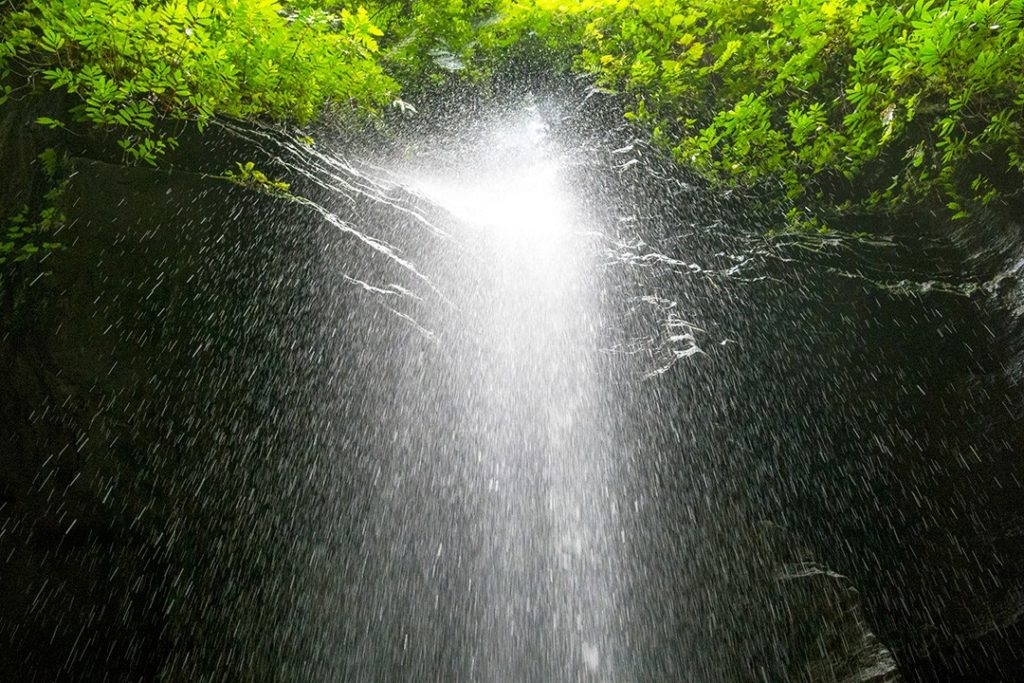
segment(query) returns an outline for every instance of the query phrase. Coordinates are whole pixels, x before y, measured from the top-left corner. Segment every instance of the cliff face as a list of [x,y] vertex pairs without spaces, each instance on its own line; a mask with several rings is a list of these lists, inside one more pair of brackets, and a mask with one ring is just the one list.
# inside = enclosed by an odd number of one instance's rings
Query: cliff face
[[[344,584],[366,495],[362,470],[348,453],[352,425],[378,425],[394,368],[381,348],[406,333],[406,322],[380,320],[380,308],[347,278],[389,277],[388,266],[367,260],[313,209],[196,172],[149,170],[77,156],[61,204],[67,224],[54,238],[65,245],[39,263],[22,266],[16,279],[8,280],[0,329],[0,573],[0,667],[18,680],[308,680],[325,646],[317,612],[342,613],[345,591],[314,590],[319,584]],[[259,145],[215,132],[206,140],[185,140],[189,168],[221,171],[240,159],[270,164]],[[8,130],[25,148],[26,164],[10,166],[12,185],[25,182],[25,198],[45,185],[31,159],[52,141],[23,136],[24,123]],[[322,401],[324,386],[348,389],[329,403]],[[325,561],[334,572],[325,577],[315,571]],[[383,454],[384,440],[363,449]]]
[[[962,260],[960,276],[979,285],[970,298],[974,305],[970,328],[979,331],[975,338],[959,332],[968,355],[959,361],[960,371],[952,374],[924,404],[916,443],[922,455],[909,459],[904,480],[911,480],[927,467],[932,485],[923,493],[897,499],[908,519],[917,509],[921,534],[893,558],[912,565],[910,595],[921,594],[915,612],[922,616],[908,624],[916,634],[904,656],[909,666],[921,666],[924,680],[1015,680],[1024,675],[1024,511],[1022,502],[1024,426],[1020,418],[1024,397],[1024,231],[1017,217],[992,212],[946,229]],[[924,522],[942,509],[941,524]],[[926,352],[926,362],[934,365],[942,362]]]
[[5,567],[0,583],[4,598],[5,671],[28,671],[37,680],[156,677],[171,654],[192,651],[196,666],[219,611],[253,590],[255,569],[236,565],[221,544],[242,548],[246,535],[259,533],[237,498],[242,487],[264,478],[269,440],[244,448],[249,429],[275,422],[265,401],[273,401],[284,326],[296,322],[287,312],[302,295],[303,282],[278,278],[274,288],[261,276],[298,244],[280,231],[273,235],[260,226],[294,224],[294,208],[218,181],[194,175],[125,168],[77,159],[64,201],[69,221],[59,238],[67,245],[43,263],[53,272],[29,286],[18,327],[4,329],[2,376],[2,491],[5,520]]
[[[681,507],[709,533],[708,548],[685,571],[660,562],[657,550],[643,557],[666,594],[686,594],[685,574],[701,575],[711,591],[722,571],[716,557],[743,557],[739,564],[757,563],[747,552],[749,520],[770,520],[784,526],[818,564],[845,577],[857,589],[869,628],[890,651],[907,680],[1016,680],[1021,670],[1020,612],[1022,432],[1015,415],[1021,404],[1021,386],[1015,377],[1019,327],[1012,290],[959,288],[959,284],[989,283],[1007,267],[1003,258],[971,259],[966,245],[933,226],[873,220],[851,227],[873,234],[868,239],[778,240],[762,251],[747,250],[734,277],[704,283],[699,272],[669,281],[658,293],[691,321],[709,322],[697,336],[704,354],[661,375],[635,399],[652,414],[643,420],[651,434],[675,424],[677,449],[661,448],[663,462],[638,464],[659,491],[648,514],[658,528],[647,533],[669,538]],[[734,267],[729,256],[742,250],[718,245],[694,232],[667,236],[651,248],[714,273]],[[743,602],[730,603],[727,592],[715,600],[729,606],[737,632],[757,633],[765,621]],[[665,611],[683,630],[689,620]]]
[[[152,171],[78,157],[63,204],[68,220],[59,238],[65,244],[4,303],[0,339],[0,670],[25,673],[20,680],[149,678],[308,679],[310,672],[341,674],[366,636],[347,617],[381,597],[350,595],[350,579],[366,559],[366,527],[380,462],[389,463],[398,418],[422,411],[391,391],[400,378],[444,364],[442,348],[421,340],[408,355],[388,352],[412,344],[407,323],[383,313],[351,280],[377,281],[382,262],[363,259],[310,209],[189,171]],[[640,385],[635,409],[646,440],[633,469],[651,491],[650,548],[638,551],[638,563],[650,570],[651,615],[692,589],[696,569],[714,589],[730,629],[715,657],[760,653],[769,671],[808,681],[893,680],[893,659],[907,678],[918,680],[1010,680],[1023,669],[1020,626],[1024,608],[1024,466],[1019,412],[1024,384],[1024,301],[1019,228],[994,221],[990,230],[858,251],[780,247],[749,282],[692,284],[666,272],[660,289],[738,339],[712,338],[705,355]],[[715,236],[686,237],[668,196],[657,211],[667,236],[649,242],[710,265],[725,249]],[[6,122],[4,186],[31,196],[38,142]],[[363,201],[356,209],[417,254],[433,254],[403,233],[409,215]],[[709,529],[700,566],[662,543],[695,519]],[[214,171],[261,152],[223,139],[191,166]],[[913,273],[942,271],[988,285],[971,297],[948,292]],[[745,594],[731,593],[719,561],[733,551],[745,560]],[[377,625],[381,642],[357,653],[401,653],[401,625]],[[436,270],[464,266],[438,249]],[[763,519],[787,530],[764,541]],[[444,439],[448,425],[436,417],[429,437]],[[623,173],[627,179],[659,186],[664,179]],[[707,495],[690,500],[668,495],[683,490]]]

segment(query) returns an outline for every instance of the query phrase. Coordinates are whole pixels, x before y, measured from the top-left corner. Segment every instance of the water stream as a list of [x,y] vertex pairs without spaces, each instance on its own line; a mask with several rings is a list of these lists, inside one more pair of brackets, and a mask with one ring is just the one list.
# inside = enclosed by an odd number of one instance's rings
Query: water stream
[[[518,681],[777,680],[807,666],[785,632],[793,612],[797,622],[850,613],[831,627],[854,644],[838,653],[837,671],[892,670],[891,658],[850,606],[821,586],[779,587],[779,576],[804,553],[764,525],[783,505],[772,479],[778,467],[747,447],[762,422],[741,420],[744,363],[735,359],[758,310],[737,288],[767,278],[769,270],[748,231],[731,231],[729,202],[698,195],[637,143],[597,139],[580,116],[527,96],[519,103],[415,133],[406,146],[356,156],[281,140],[294,176],[307,177],[319,199],[312,207],[337,234],[305,274],[315,321],[307,331],[277,320],[298,355],[285,383],[312,393],[286,408],[292,414],[310,400],[314,410],[265,490],[281,490],[293,506],[264,514],[297,564],[267,568],[255,593],[282,591],[283,615],[259,618],[247,637],[258,644],[261,630],[301,679]],[[245,542],[226,551],[225,563],[255,553]]]
[[[471,266],[431,272],[430,281],[448,303],[442,312],[411,323],[444,349],[445,363],[425,370],[410,359],[409,372],[395,388],[406,407],[394,439],[410,455],[395,490],[384,489],[371,514],[386,542],[378,550],[384,567],[420,567],[427,577],[396,570],[392,585],[378,585],[378,590],[407,597],[387,618],[397,624],[424,612],[452,625],[458,635],[442,642],[414,630],[401,636],[410,662],[435,660],[439,648],[467,680],[627,680],[616,664],[621,644],[620,592],[625,579],[618,511],[624,488],[621,469],[622,428],[611,357],[600,348],[605,315],[601,299],[604,275],[599,262],[604,217],[590,214],[580,187],[572,188],[566,170],[570,155],[548,136],[547,125],[535,107],[491,120],[386,170],[386,177],[432,208],[432,221],[442,222],[456,250],[472,253]],[[430,510],[455,506],[455,520],[438,525]],[[443,482],[445,493],[424,490],[424,481]],[[425,668],[419,674],[428,677],[440,674]],[[392,349],[397,354],[418,353],[409,349]]]

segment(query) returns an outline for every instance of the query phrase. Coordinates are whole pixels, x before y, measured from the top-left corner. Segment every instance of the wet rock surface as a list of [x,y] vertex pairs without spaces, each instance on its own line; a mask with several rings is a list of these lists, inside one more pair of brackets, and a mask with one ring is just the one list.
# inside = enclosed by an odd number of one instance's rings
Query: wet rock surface
[[[412,611],[433,580],[435,545],[403,531],[405,565],[387,565],[372,514],[379,477],[415,477],[413,455],[388,455],[396,423],[420,411],[389,390],[451,363],[432,339],[362,296],[373,283],[396,282],[413,292],[417,278],[381,259],[367,259],[313,210],[194,173],[134,169],[80,159],[64,202],[70,220],[58,251],[29,291],[30,308],[0,323],[0,669],[28,680],[339,678],[458,669],[451,640],[466,627],[411,614],[407,623],[366,625],[376,601]],[[645,319],[641,339],[607,339],[609,349],[645,348],[629,361],[644,379],[629,389],[639,439],[622,453],[622,468],[636,479],[623,503],[632,580],[627,662],[640,680],[671,680],[702,671],[708,680],[893,681],[1016,680],[1024,675],[1020,621],[1024,613],[1024,467],[1020,421],[1022,309],[1013,239],[996,257],[971,257],[972,246],[923,234],[898,243],[770,244],[751,238],[757,219],[734,213],[716,225],[722,205],[695,206],[701,190],[638,171],[649,159],[612,173],[581,171],[631,184],[621,204],[641,206],[620,234],[644,237],[608,248],[623,268],[649,272],[621,291],[624,315]],[[461,269],[476,256],[443,250],[408,214],[363,198],[354,210],[409,253],[440,255],[432,269]],[[437,526],[460,523],[457,485],[429,480],[394,505],[415,514],[418,501],[449,501],[432,512]],[[421,583],[391,596],[352,590],[367,558],[380,562],[384,582],[412,571]],[[961,271],[993,289],[972,297],[924,284]],[[410,628],[431,660],[409,668],[401,645]],[[427,297],[398,310],[425,324],[438,303]],[[450,567],[440,581],[447,598],[468,588]],[[445,440],[447,422],[435,416],[421,438]],[[324,403],[323,386],[338,387],[344,401]],[[418,200],[395,191],[384,196],[405,208]],[[419,350],[389,360],[388,344]],[[419,395],[446,398],[444,386]]]
[[[268,256],[248,249],[245,264],[232,252],[232,228],[275,208],[248,199],[240,211],[232,207],[248,194],[223,182],[193,176],[123,168],[80,159],[65,199],[70,224],[60,236],[68,246],[47,262],[53,273],[32,285],[30,324],[19,330],[5,330],[3,376],[3,490],[5,567],[0,579],[6,609],[2,618],[5,671],[22,671],[30,680],[155,678],[168,654],[190,633],[202,641],[204,601],[217,599],[207,581],[205,595],[193,576],[204,557],[195,546],[195,525],[221,526],[228,539],[243,522],[230,507],[211,506],[212,500],[231,500],[233,484],[209,462],[224,445],[216,443],[245,422],[244,410],[215,428],[193,423],[204,415],[217,416],[218,406],[201,404],[219,394],[234,407],[258,381],[240,376],[240,366],[218,378],[199,377],[225,346],[239,341],[244,298],[225,302],[233,277],[267,262]],[[226,498],[204,499],[204,486],[186,487],[181,484],[206,470]],[[251,363],[277,361],[258,349],[259,338],[248,338]],[[213,304],[198,281],[220,281],[221,297]],[[249,308],[252,321],[274,304],[268,299]],[[225,595],[244,574],[233,577],[224,567]],[[182,218],[188,210],[200,212],[199,222]]]

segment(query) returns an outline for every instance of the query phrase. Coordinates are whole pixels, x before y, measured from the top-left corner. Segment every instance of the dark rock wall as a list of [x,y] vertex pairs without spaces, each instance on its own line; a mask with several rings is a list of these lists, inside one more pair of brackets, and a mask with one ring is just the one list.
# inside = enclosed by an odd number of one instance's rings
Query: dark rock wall
[[[279,375],[288,371],[288,350],[306,323],[307,281],[302,271],[281,266],[293,259],[314,262],[315,239],[289,227],[310,222],[294,206],[196,175],[132,169],[79,160],[64,201],[70,222],[59,237],[68,246],[46,262],[52,273],[31,285],[27,326],[3,334],[0,502],[5,566],[0,581],[5,608],[0,618],[2,671],[20,671],[31,680],[120,680],[217,672],[225,680],[269,670],[285,644],[272,635],[272,617],[239,627],[240,614],[289,609],[268,596],[257,546],[273,547],[276,529],[245,491],[276,487],[274,460],[287,454],[285,443],[300,427]],[[269,661],[252,661],[254,651]]]
[[[64,202],[70,223],[58,238],[68,246],[41,265],[52,275],[25,278],[22,298],[4,301],[0,348],[0,677],[12,680],[303,680],[339,664],[316,629],[344,608],[328,600],[353,600],[368,614],[375,596],[345,596],[349,560],[359,557],[359,529],[367,507],[368,463],[388,452],[385,414],[416,413],[387,391],[409,369],[377,348],[405,334],[373,315],[334,264],[373,270],[304,208],[190,172],[149,171],[79,159]],[[973,299],[925,289],[908,296],[824,271],[829,262],[766,265],[771,278],[725,296],[716,284],[689,292],[711,320],[734,321],[759,348],[728,344],[638,391],[639,411],[657,402],[658,410],[637,418],[673,458],[653,463],[638,444],[636,469],[654,499],[637,555],[664,608],[677,632],[639,647],[720,642],[725,652],[701,654],[709,660],[742,652],[732,671],[755,681],[759,671],[786,672],[794,681],[889,680],[887,646],[909,680],[1017,680],[1024,675],[1020,621],[1024,611],[1024,472],[1020,415],[1024,353],[1019,237],[1005,221],[958,243],[938,261],[993,286]],[[39,175],[31,161],[45,140],[22,137],[24,126],[8,115],[1,125],[12,145],[0,145],[7,187]],[[694,625],[682,606],[708,607],[684,592],[696,574],[714,588],[724,623]],[[683,517],[707,531],[701,560],[665,547]],[[740,582],[723,584],[714,564],[729,553],[752,562]],[[922,251],[884,252],[892,276],[914,269]],[[788,539],[752,546],[765,518],[785,525]],[[792,647],[765,652],[764,627]],[[218,171],[218,153],[182,166]],[[374,444],[373,453],[343,459],[356,442]],[[322,463],[324,441],[331,444],[341,463]],[[30,196],[40,188],[22,185],[1,198]],[[232,159],[255,152],[222,140]],[[366,638],[342,627],[337,640]],[[759,595],[728,591],[770,585]],[[718,243],[686,244],[713,253]]]

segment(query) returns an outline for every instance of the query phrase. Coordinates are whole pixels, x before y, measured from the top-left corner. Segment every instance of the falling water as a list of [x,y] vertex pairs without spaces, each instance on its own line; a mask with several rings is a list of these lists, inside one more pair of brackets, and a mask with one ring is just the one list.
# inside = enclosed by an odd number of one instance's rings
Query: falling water
[[[306,159],[294,167],[328,191],[318,210],[374,256],[366,261],[348,252],[327,264],[361,300],[379,302],[366,331],[345,330],[346,340],[363,335],[365,350],[338,347],[338,364],[360,356],[381,367],[364,379],[376,403],[340,431],[348,448],[342,480],[364,482],[362,491],[324,490],[328,505],[316,516],[355,519],[355,548],[320,563],[319,572],[342,572],[303,623],[325,625],[327,634],[309,637],[340,649],[313,674],[353,681],[385,678],[488,681],[771,680],[802,659],[779,647],[778,616],[815,591],[800,585],[794,597],[775,587],[778,574],[801,554],[758,528],[762,470],[730,444],[742,431],[718,432],[722,401],[735,404],[733,375],[698,362],[703,342],[729,350],[737,345],[735,329],[704,329],[697,322],[733,320],[730,282],[741,282],[755,251],[720,228],[681,232],[687,242],[677,246],[656,237],[648,211],[660,221],[686,207],[691,187],[669,176],[655,181],[659,166],[637,145],[612,146],[572,131],[580,123],[551,104],[503,108],[433,133],[418,130],[405,152],[362,156],[357,163],[329,152],[295,150]],[[875,666],[885,675],[892,669],[888,654],[852,616],[850,670]],[[331,197],[370,199],[350,212],[357,224],[337,220]],[[707,217],[683,212],[678,221],[714,225]],[[681,274],[693,277],[683,289],[665,284]],[[634,194],[645,185],[659,188],[654,198]],[[699,204],[721,219],[725,205]],[[691,367],[680,387],[679,362]],[[351,496],[363,504],[338,504]]]
[[[216,488],[235,492],[243,511],[233,528],[253,524],[253,531],[222,547],[219,532],[200,544],[218,548],[199,578],[256,573],[237,599],[204,610],[213,630],[242,629],[241,667],[304,680],[451,680],[486,681],[773,680],[803,660],[785,645],[778,619],[809,593],[802,583],[795,599],[776,586],[777,576],[800,552],[783,553],[758,527],[772,467],[735,447],[745,430],[741,416],[723,417],[737,402],[739,361],[710,365],[700,345],[736,349],[733,283],[767,272],[746,238],[730,238],[720,222],[728,205],[694,199],[692,187],[666,174],[641,145],[597,136],[558,104],[527,102],[461,118],[458,126],[416,129],[405,147],[353,155],[277,140],[293,177],[306,179],[306,204],[329,228],[319,243],[298,223],[301,247],[278,266],[301,282],[298,309],[273,290],[259,306],[272,305],[252,330],[269,336],[281,381],[248,386],[258,404],[274,405],[271,437],[237,437],[262,453],[263,473],[244,472],[242,483],[221,477]],[[883,674],[891,670],[886,652],[859,623],[841,625],[855,641],[848,665],[855,671],[880,662]],[[203,670],[175,652],[165,674]],[[277,498],[286,504],[260,511],[250,501]],[[246,424],[230,415],[205,417],[211,423]]]
[[[395,620],[426,610],[453,624],[458,637],[438,645],[468,680],[625,680],[616,667],[619,640],[617,610],[623,570],[617,512],[621,485],[616,464],[619,445],[615,392],[599,342],[603,318],[596,232],[601,229],[566,177],[567,156],[551,138],[536,107],[480,125],[467,143],[448,150],[438,147],[386,169],[388,178],[428,204],[457,247],[473,253],[472,265],[432,276],[431,283],[449,302],[442,315],[414,324],[443,347],[449,360],[441,368],[405,378],[396,389],[414,412],[401,421],[395,438],[418,453],[405,474],[446,482],[446,500],[421,499],[412,510],[386,493],[372,513],[381,529],[393,532],[380,562],[392,566],[411,545],[418,563],[443,573],[462,590],[421,599],[430,589],[405,585],[418,579],[401,573],[378,591],[410,592]],[[458,521],[445,528],[431,528],[431,508],[450,506],[459,500]],[[404,634],[402,648],[428,660],[416,633]],[[427,437],[424,421],[438,423]],[[436,396],[438,386],[446,387],[446,396]],[[418,675],[440,675],[425,668]]]

